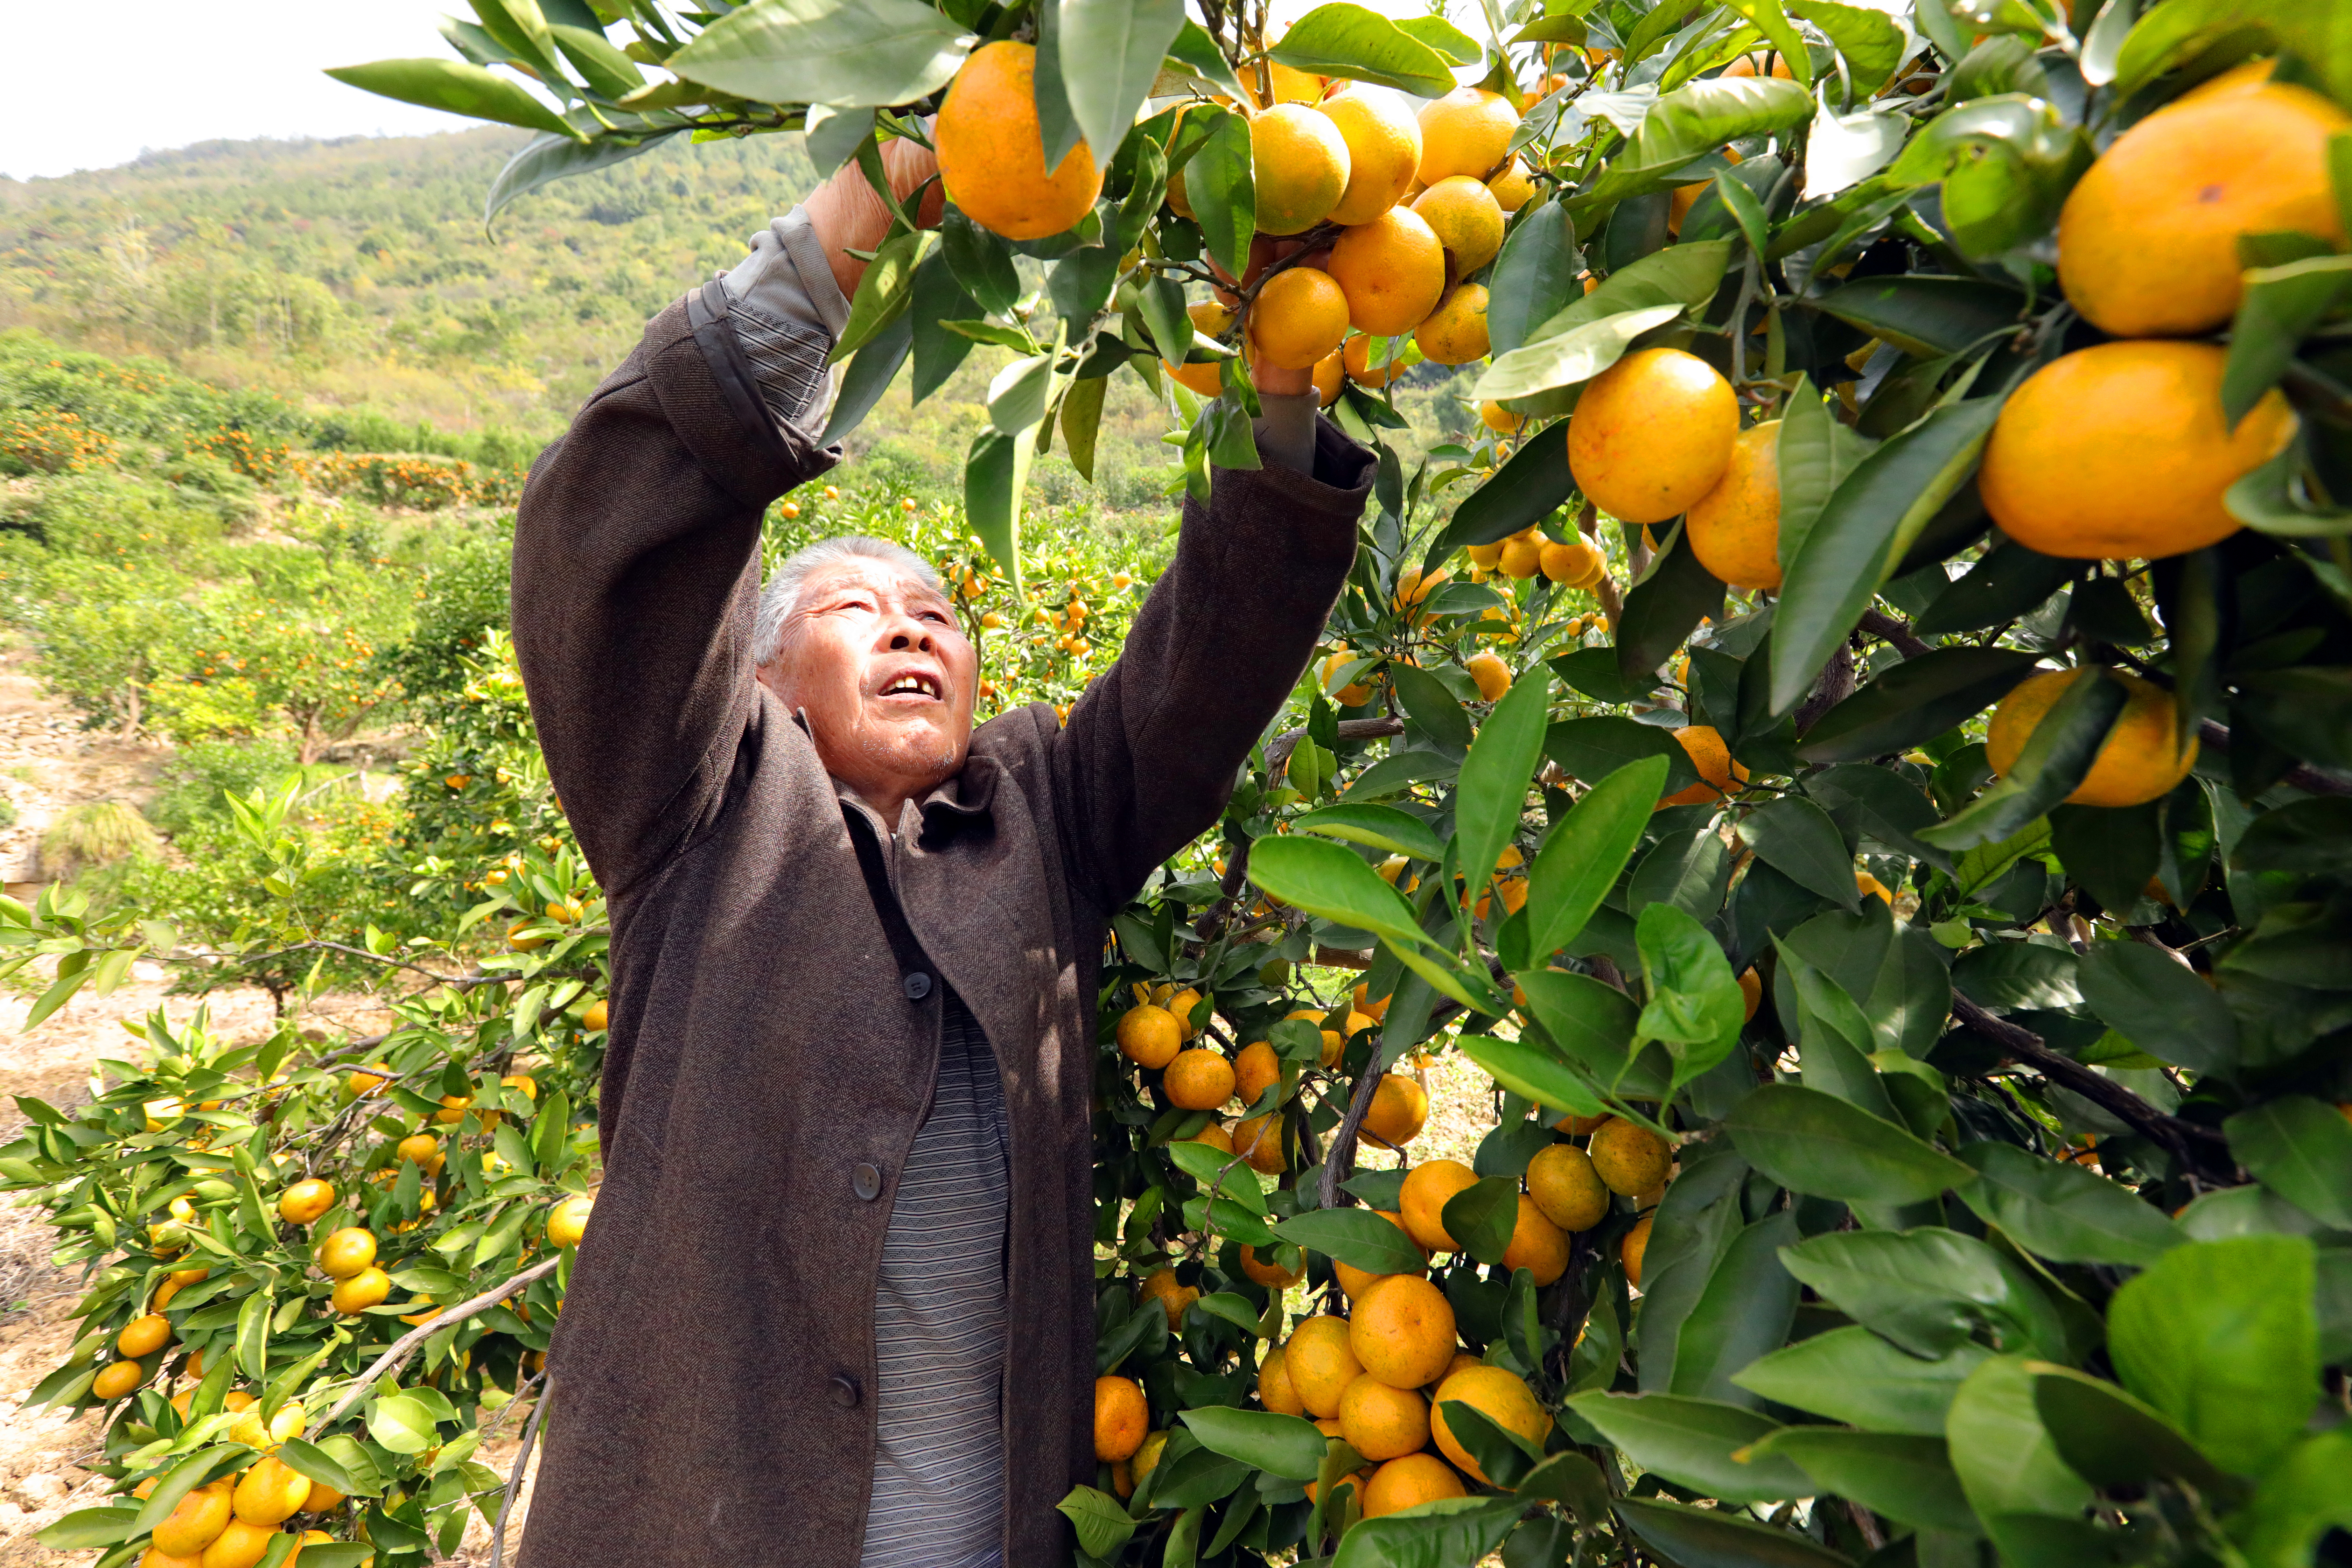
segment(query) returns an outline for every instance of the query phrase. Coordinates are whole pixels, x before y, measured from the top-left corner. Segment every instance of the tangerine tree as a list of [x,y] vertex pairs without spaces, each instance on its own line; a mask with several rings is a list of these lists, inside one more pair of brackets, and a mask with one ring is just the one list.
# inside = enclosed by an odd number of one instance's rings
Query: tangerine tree
[[[1131,373],[1171,412],[1183,488],[1254,464],[1252,362],[1311,371],[1332,419],[1380,453],[1375,507],[1317,668],[1251,760],[1213,837],[1174,860],[1113,923],[1097,1073],[1098,1483],[1066,1499],[1083,1563],[2306,1563],[2342,1556],[2352,1455],[2352,360],[2346,356],[2352,63],[2329,8],[2231,0],[1489,5],[1482,32],[1332,3],[1273,33],[1262,5],[768,0],[724,12],[490,0],[448,33],[463,59],[385,61],[337,73],[365,88],[536,130],[488,205],[671,138],[801,132],[821,173],[854,163],[884,192],[887,141],[930,146],[949,205],[931,231],[910,197],[853,300],[834,429],[862,420],[906,368],[924,396],[981,343],[1008,350],[964,473],[975,613],[1071,619],[1025,595],[1018,525],[1026,468],[1056,431],[1083,473],[1110,376]],[[1411,1158],[1428,1112],[1426,1072],[1458,1059],[1492,1079],[1495,1122],[1468,1161]],[[1395,386],[1440,384],[1476,414],[1471,438],[1419,448]],[[26,938],[101,970],[128,946],[54,907],[26,915]],[[168,1436],[151,1391],[117,1443]],[[123,1507],[107,1525],[129,1551],[159,1521]]]

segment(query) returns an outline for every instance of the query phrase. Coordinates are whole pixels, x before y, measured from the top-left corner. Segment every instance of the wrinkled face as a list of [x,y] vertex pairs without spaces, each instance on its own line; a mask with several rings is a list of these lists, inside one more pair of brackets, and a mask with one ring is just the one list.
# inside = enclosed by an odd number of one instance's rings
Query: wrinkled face
[[831,773],[877,807],[926,792],[961,770],[969,745],[977,679],[977,653],[957,625],[949,601],[912,573],[881,560],[854,560],[822,566],[803,582],[797,605],[786,623],[779,658],[759,674],[788,706],[805,710],[820,757]]

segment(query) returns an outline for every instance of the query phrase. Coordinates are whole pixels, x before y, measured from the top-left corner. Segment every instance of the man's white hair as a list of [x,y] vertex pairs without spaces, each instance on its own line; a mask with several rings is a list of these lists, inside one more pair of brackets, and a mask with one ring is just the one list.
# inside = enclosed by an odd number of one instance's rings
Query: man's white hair
[[945,594],[944,584],[932,565],[912,551],[894,542],[870,536],[852,535],[822,540],[801,549],[780,563],[763,584],[756,617],[754,636],[755,663],[764,668],[780,660],[789,626],[808,578],[825,566],[863,560],[878,561],[911,574],[935,593]]

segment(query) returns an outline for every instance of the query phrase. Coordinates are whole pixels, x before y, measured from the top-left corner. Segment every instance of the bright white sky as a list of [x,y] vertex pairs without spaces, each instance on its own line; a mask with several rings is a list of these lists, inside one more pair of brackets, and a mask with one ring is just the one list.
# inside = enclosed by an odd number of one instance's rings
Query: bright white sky
[[[0,50],[0,174],[24,179],[118,165],[142,153],[213,139],[417,133],[461,128],[475,122],[364,93],[323,76],[323,68],[382,58],[450,54],[436,28],[446,12],[467,13],[464,0],[118,0],[98,5],[29,0],[9,6],[5,48]],[[1419,15],[1428,7],[1417,0],[1369,0],[1375,8],[1395,15]],[[1311,5],[1289,2],[1276,10],[1297,15]]]

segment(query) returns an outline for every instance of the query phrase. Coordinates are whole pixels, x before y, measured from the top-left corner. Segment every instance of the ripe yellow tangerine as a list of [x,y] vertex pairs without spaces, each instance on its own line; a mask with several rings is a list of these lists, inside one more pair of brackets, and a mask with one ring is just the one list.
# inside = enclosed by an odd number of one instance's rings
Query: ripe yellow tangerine
[[1397,204],[1413,182],[1422,154],[1423,142],[1421,128],[1406,100],[1392,89],[1373,86],[1355,86],[1320,103],[1319,109],[1339,129],[1349,153],[1349,179],[1339,200],[1328,215],[1330,221],[1350,226],[1369,222]]
[[1349,181],[1349,149],[1336,121],[1304,103],[1280,103],[1250,120],[1256,205],[1256,228],[1272,235],[1297,234],[1326,218],[1339,203]]
[[1412,330],[1434,309],[1445,289],[1444,248],[1427,221],[1408,208],[1393,207],[1369,221],[1348,228],[1334,244],[1327,268],[1347,297],[1351,324],[1361,332],[1394,337]]
[[[2133,674],[2110,670],[2107,677],[2122,681],[2127,691],[2126,704],[2083,783],[2065,798],[2071,804],[2111,807],[2138,805],[2168,793],[2187,775],[2196,758],[2199,745],[2193,736],[2185,750],[2179,746],[2178,712],[2168,693]],[[2079,669],[2036,672],[2019,684],[1997,706],[1987,734],[1986,760],[1997,773],[2009,773],[2035,729],[2067,689],[2086,672]]]
[[2030,376],[2005,403],[1986,448],[1978,482],[1987,508],[2009,537],[2043,554],[2072,558],[2132,559],[2169,556],[2216,542],[2241,528],[2222,502],[2229,486],[2276,454],[2293,437],[2296,416],[2274,388],[2231,431],[2224,423],[2219,396],[2228,353],[2213,344],[2149,340],[2103,343],[2063,356]]
[[1272,275],[1262,287],[1251,314],[1250,333],[1259,356],[1267,363],[1284,369],[1310,369],[1339,348],[1348,332],[1349,311],[1342,288],[1327,272],[1299,265]]
[[1412,202],[1412,210],[1428,222],[1445,250],[1452,254],[1455,277],[1467,277],[1490,262],[1501,248],[1505,226],[1503,208],[1486,186],[1469,175],[1454,175],[1434,183]]
[[1588,499],[1611,515],[1636,523],[1662,522],[1684,511],[1713,489],[1729,465],[1738,429],[1738,400],[1728,383],[1704,361],[1679,350],[1652,347],[1625,356],[1586,385],[1569,426],[1570,470]]
[[1472,175],[1483,180],[1504,162],[1519,117],[1502,95],[1481,88],[1463,87],[1425,105],[1419,113],[1423,149],[1417,176],[1425,186],[1453,175]]
[[1486,356],[1490,344],[1487,322],[1488,290],[1483,284],[1466,283],[1456,286],[1415,330],[1414,341],[1429,362],[1448,365],[1466,363]]
[[1736,438],[1728,465],[1716,485],[1689,508],[1685,529],[1695,555],[1712,575],[1730,586],[1749,590],[1779,588],[1783,574],[1777,552],[1780,501],[1776,452],[1780,422],[1772,420],[1741,431]]
[[933,134],[946,195],[976,223],[1011,239],[1034,239],[1061,233],[1083,217],[1099,192],[1102,176],[1086,142],[1081,139],[1055,171],[1047,174],[1034,99],[1035,50],[1032,45],[1003,40],[982,46],[969,58],[954,78],[935,122]]

